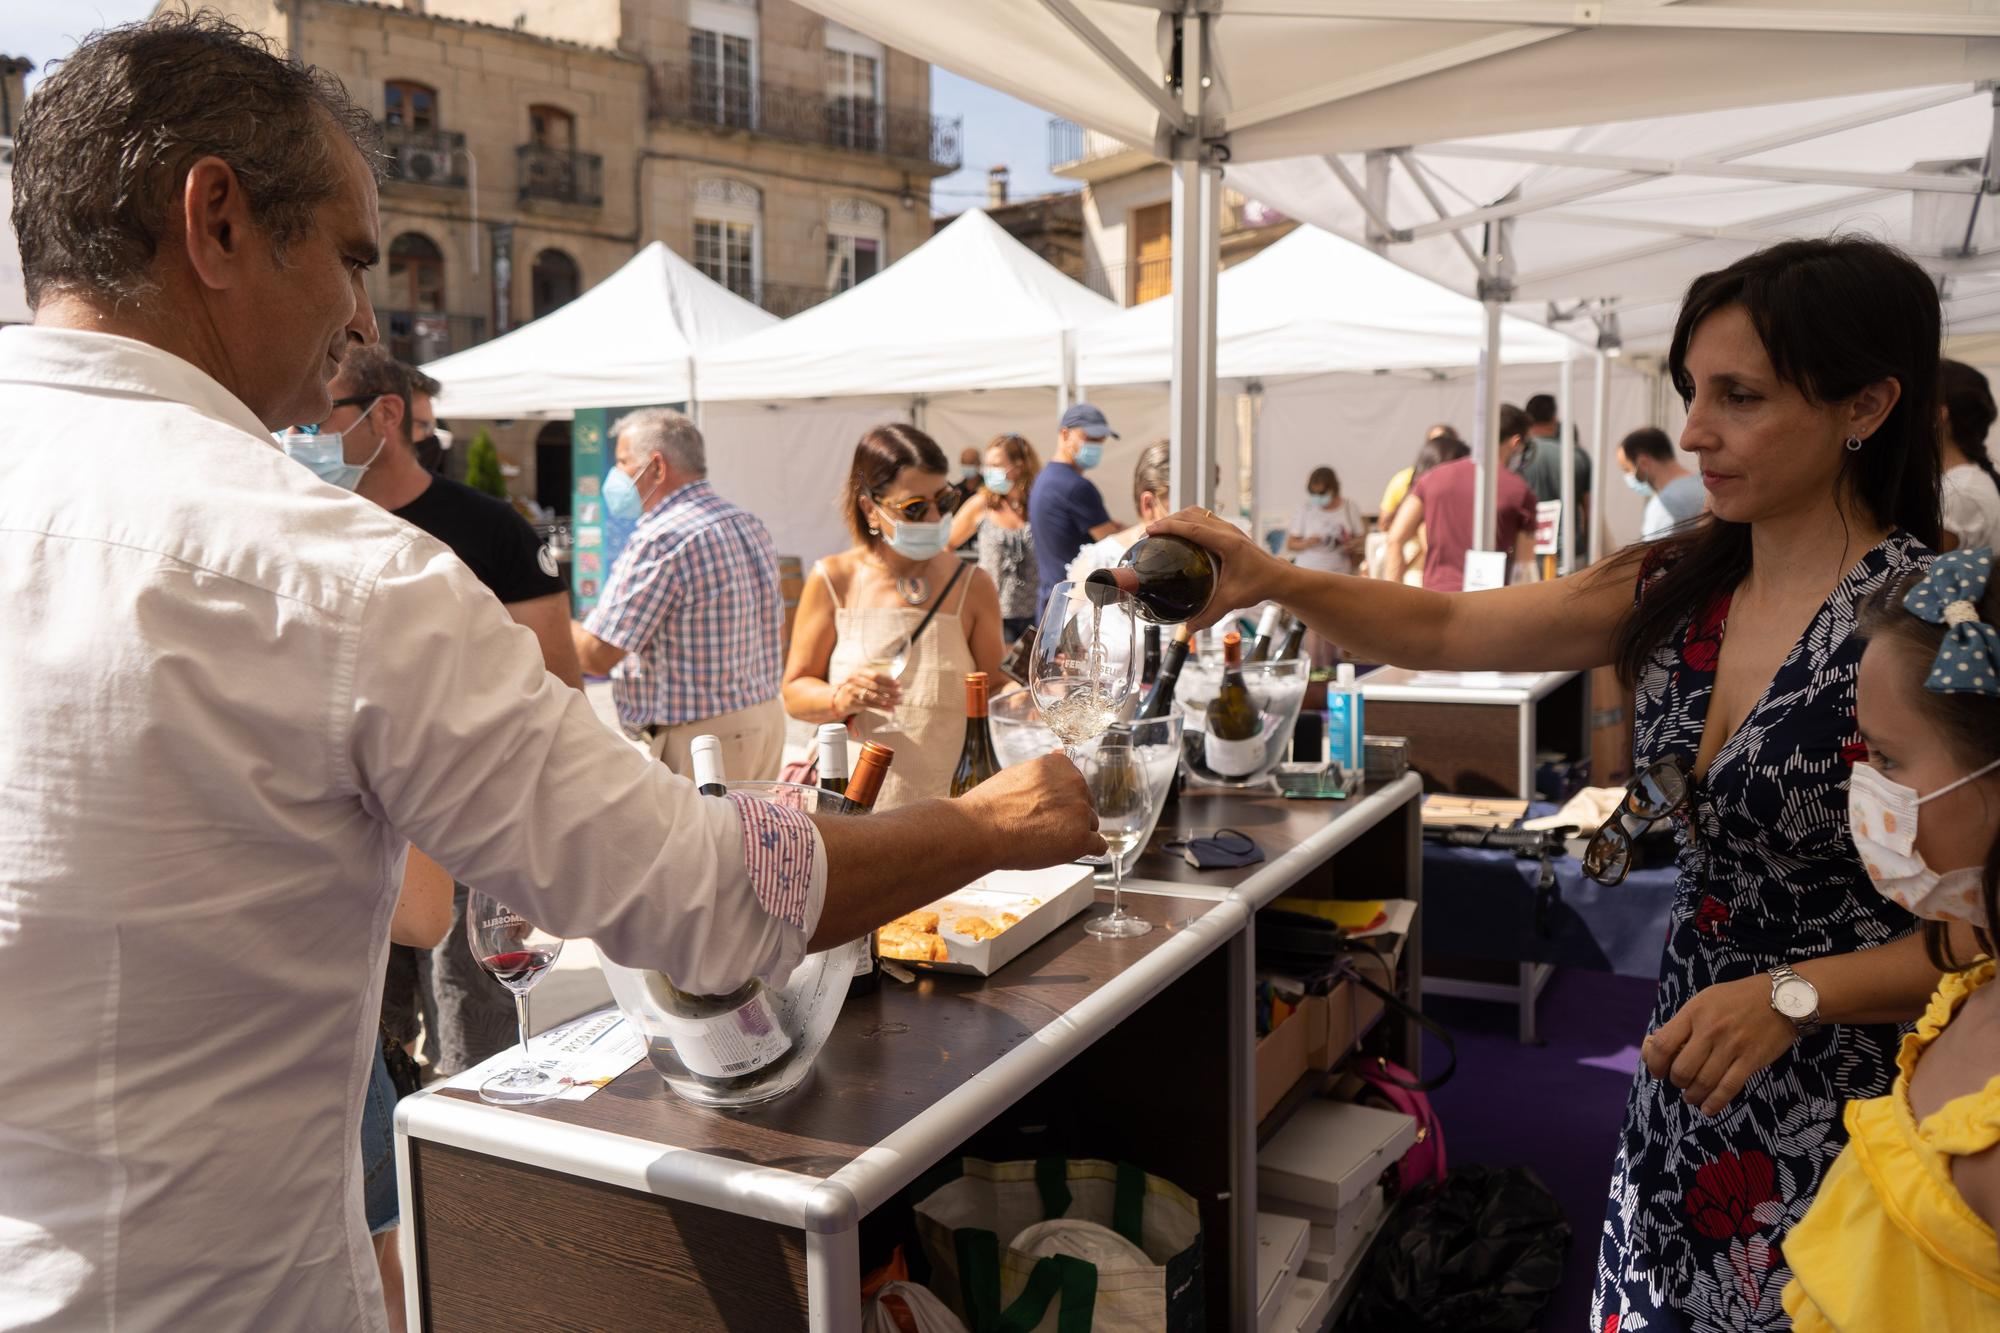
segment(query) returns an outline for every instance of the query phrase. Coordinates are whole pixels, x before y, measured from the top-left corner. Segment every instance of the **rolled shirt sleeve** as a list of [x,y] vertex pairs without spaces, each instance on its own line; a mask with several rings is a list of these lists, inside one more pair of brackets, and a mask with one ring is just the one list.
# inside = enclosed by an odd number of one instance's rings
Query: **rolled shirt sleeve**
[[600,600],[585,617],[584,629],[604,642],[629,653],[636,652],[657,634],[681,602],[681,581],[673,575],[682,543],[636,534],[614,565]]
[[617,963],[667,972],[684,988],[710,994],[730,991],[752,975],[782,978],[802,958],[823,906],[827,864],[816,830],[802,812],[708,797],[604,728],[583,696],[547,675],[534,634],[514,624],[480,584],[440,545],[415,533],[375,574],[343,674],[353,684],[335,731],[344,738],[337,757],[366,806],[467,884],[498,898],[563,937],[589,937]]

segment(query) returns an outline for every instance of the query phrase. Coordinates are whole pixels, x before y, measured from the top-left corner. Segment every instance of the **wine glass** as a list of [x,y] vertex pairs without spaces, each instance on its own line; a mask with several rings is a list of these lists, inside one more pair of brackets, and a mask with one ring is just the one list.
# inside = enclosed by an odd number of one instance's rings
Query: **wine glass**
[[1136,704],[1141,664],[1140,641],[1131,596],[1105,588],[1066,581],[1055,585],[1037,631],[1030,668],[1030,688],[1045,725],[1058,737],[1072,761],[1082,767],[1078,748],[1130,713],[1128,707]]
[[906,668],[911,647],[911,638],[908,630],[899,624],[882,624],[877,617],[870,617],[878,622],[869,626],[863,636],[863,654],[867,669],[886,676],[898,683]]
[[1122,905],[1122,861],[1144,835],[1152,814],[1151,791],[1146,767],[1132,745],[1132,733],[1128,727],[1114,726],[1104,733],[1097,750],[1082,768],[1099,822],[1099,831],[1108,844],[1114,882],[1113,911],[1107,916],[1090,920],[1085,927],[1088,933],[1103,938],[1131,938],[1151,931],[1152,923],[1125,912]]
[[522,1054],[522,1062],[485,1082],[478,1091],[484,1101],[501,1104],[524,1104],[556,1098],[565,1089],[562,1082],[529,1060],[527,993],[553,964],[563,945],[562,939],[540,928],[485,893],[473,889],[469,894],[466,912],[466,926],[471,952],[490,975],[514,995]]

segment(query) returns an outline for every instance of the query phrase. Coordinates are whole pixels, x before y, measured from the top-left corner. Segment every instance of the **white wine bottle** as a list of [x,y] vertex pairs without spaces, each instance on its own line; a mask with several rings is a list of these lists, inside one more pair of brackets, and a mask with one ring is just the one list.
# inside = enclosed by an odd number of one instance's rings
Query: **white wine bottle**
[[950,797],[958,798],[998,773],[1000,767],[988,727],[988,684],[985,672],[973,672],[966,675],[967,723],[961,752],[949,786]]
[[[789,1055],[794,1045],[778,1018],[768,987],[755,977],[727,995],[701,995],[682,990],[662,973],[645,973],[647,988],[662,1012],[662,1022],[678,1059],[698,1081],[720,1091],[734,1090],[761,1080],[772,1066]],[[692,777],[704,796],[727,795],[719,739],[703,734],[690,742]]]
[[1224,674],[1219,692],[1207,710],[1204,746],[1205,765],[1214,773],[1226,777],[1244,777],[1259,769],[1265,757],[1262,716],[1250,693],[1242,669],[1241,636],[1233,630],[1224,636]]
[[1245,660],[1250,663],[1258,663],[1270,658],[1283,609],[1274,603],[1266,606],[1260,618],[1252,646]]
[[816,733],[818,786],[823,790],[839,795],[845,795],[848,785],[848,734],[844,723],[835,722],[821,725]]

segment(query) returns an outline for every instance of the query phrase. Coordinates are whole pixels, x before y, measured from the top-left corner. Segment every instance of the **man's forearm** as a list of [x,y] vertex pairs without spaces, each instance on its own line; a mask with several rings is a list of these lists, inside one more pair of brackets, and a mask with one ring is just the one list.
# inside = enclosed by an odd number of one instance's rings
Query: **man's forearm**
[[808,947],[815,952],[854,939],[991,871],[1001,859],[992,845],[993,832],[973,818],[960,801],[932,800],[881,815],[815,817],[827,858],[827,883],[820,920]]
[[600,676],[607,675],[625,655],[624,651],[600,639],[584,627],[581,622],[571,621],[571,636],[579,666],[584,673]]

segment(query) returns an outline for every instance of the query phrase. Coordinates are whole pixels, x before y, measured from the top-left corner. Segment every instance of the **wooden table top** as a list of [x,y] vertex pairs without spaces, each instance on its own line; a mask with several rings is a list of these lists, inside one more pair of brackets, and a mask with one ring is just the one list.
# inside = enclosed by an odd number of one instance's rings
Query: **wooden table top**
[[[1222,894],[1244,882],[1266,865],[1321,830],[1359,802],[1352,800],[1288,800],[1269,792],[1190,788],[1164,812],[1154,835],[1131,869],[1128,880],[1150,880],[1215,889]],[[1236,829],[1259,843],[1266,860],[1236,869],[1196,870],[1181,854],[1161,851],[1165,844],[1192,836],[1206,836],[1224,828]]]
[[[829,1177],[942,1099],[1217,906],[1200,900],[1127,892],[1126,910],[1153,922],[1156,929],[1135,939],[1100,940],[1083,930],[1088,918],[1109,913],[1109,892],[1100,891],[1094,904],[989,978],[929,972],[908,985],[887,978],[875,996],[852,999],[845,1005],[812,1073],[798,1089],[768,1105],[727,1112],[692,1105],[673,1093],[645,1060],[594,1096],[582,1102],[555,1101],[512,1109],[516,1114],[554,1120],[815,1177]],[[446,1088],[444,1097],[477,1102],[475,1092]]]

